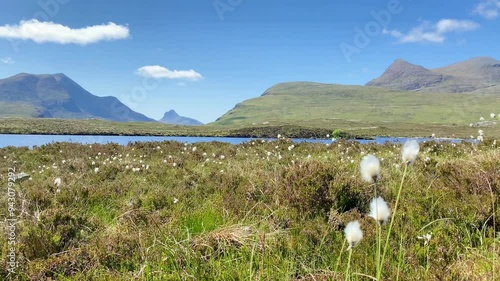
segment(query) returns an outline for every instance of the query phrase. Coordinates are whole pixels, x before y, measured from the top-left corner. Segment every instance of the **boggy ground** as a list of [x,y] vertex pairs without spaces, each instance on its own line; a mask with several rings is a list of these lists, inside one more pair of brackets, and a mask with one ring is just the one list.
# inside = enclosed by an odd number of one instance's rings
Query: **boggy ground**
[[0,118],[0,134],[17,134],[96,135],[169,136],[187,136],[240,137],[265,138],[274,138],[279,134],[284,134],[290,138],[322,138],[336,130],[340,130],[343,136],[349,138],[367,138],[380,136],[393,137],[429,137],[434,134],[437,138],[460,138],[464,139],[477,138],[479,129],[485,131],[485,137],[500,138],[500,123],[497,118],[483,122],[473,123],[471,127],[469,123],[444,124],[427,122],[419,123],[410,123],[402,121],[375,121],[368,118],[361,120],[323,119],[314,119],[308,118],[295,120],[291,122],[275,121],[260,123],[250,124],[222,125],[218,123],[213,123],[201,126],[185,126],[166,124],[155,122],[115,122],[93,119],[80,120],[70,119],[36,118]]
[[[8,278],[23,280],[331,280],[344,279],[348,253],[345,249],[343,229],[349,221],[360,220],[364,239],[353,249],[350,276],[353,280],[366,280],[375,275],[376,222],[367,215],[374,188],[361,180],[360,161],[364,155],[374,154],[381,160],[381,176],[377,188],[392,210],[404,170],[401,160],[401,145],[361,145],[355,142],[340,141],[330,145],[306,143],[293,144],[288,138],[271,142],[254,141],[236,145],[216,142],[189,145],[175,142],[92,145],[56,143],[30,149],[9,147],[0,149],[2,193],[0,203],[2,220],[8,216],[7,185],[8,169],[29,173],[31,178],[16,185],[16,232],[18,273]],[[421,145],[418,159],[408,169],[382,275],[384,280],[490,280],[500,278],[499,212],[500,184],[500,149],[491,139],[479,144],[467,143],[458,144],[429,142]],[[8,243],[6,234],[0,237],[2,265],[6,264]],[[3,280],[8,273],[5,265],[0,274]],[[388,232],[386,224],[382,226],[382,237]],[[54,182],[57,177],[61,179],[60,185]]]

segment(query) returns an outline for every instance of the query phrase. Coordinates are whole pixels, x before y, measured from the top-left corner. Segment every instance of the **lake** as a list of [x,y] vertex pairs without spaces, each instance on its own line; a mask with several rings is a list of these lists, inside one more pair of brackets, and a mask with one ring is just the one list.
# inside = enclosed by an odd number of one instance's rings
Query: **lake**
[[[126,145],[130,142],[148,142],[174,141],[190,143],[208,142],[217,141],[235,144],[258,139],[256,138],[244,138],[222,137],[172,137],[150,136],[118,136],[96,135],[31,135],[9,134],[0,134],[0,148],[9,146],[22,147],[28,147],[39,146],[55,142],[69,142],[85,144],[100,143],[98,144],[115,143],[122,145]],[[377,137],[372,140],[354,140],[361,143],[375,143],[382,144],[386,142],[399,143],[405,142],[408,138]],[[322,143],[326,144],[331,143],[331,139],[293,139],[294,142],[305,142]],[[415,139],[420,142],[434,140],[460,142],[462,139],[443,139],[421,138]],[[273,139],[265,139],[266,140],[275,140]]]

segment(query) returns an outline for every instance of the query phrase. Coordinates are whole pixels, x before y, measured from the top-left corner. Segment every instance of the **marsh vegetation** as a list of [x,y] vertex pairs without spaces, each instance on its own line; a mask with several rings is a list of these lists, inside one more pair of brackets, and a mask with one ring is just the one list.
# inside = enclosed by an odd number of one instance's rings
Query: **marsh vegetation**
[[[18,274],[12,277],[22,280],[130,280],[138,278],[148,280],[336,280],[343,279],[362,280],[380,274],[382,280],[492,280],[500,271],[499,223],[500,173],[500,151],[490,138],[478,143],[421,143],[417,159],[408,167],[403,163],[400,144],[364,145],[344,140],[330,144],[293,143],[287,138],[269,142],[257,140],[236,145],[216,142],[192,144],[172,142],[132,143],[126,146],[114,145],[55,143],[31,149],[10,147],[0,149],[1,182],[6,183],[8,167],[30,174],[30,179],[16,185]],[[405,173],[398,210],[388,220],[394,219],[383,264],[377,263],[378,237],[382,237],[382,252],[390,222],[378,224],[370,207],[374,194],[373,185],[363,180],[360,163],[369,153],[377,157],[381,168],[376,181],[377,197],[382,197],[392,212]],[[348,252],[344,230],[350,221],[359,221],[364,237]],[[4,265],[7,253],[7,235],[1,235],[1,258]],[[7,206],[7,194],[1,193],[0,206]],[[3,267],[0,275],[5,278],[8,273]],[[3,207],[1,213],[3,218],[8,208]]]

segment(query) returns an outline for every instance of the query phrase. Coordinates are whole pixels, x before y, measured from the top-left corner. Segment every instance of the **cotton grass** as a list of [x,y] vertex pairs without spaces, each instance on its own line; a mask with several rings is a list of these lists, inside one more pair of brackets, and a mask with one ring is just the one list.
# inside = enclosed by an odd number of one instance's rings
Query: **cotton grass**
[[60,177],[57,177],[56,179],[55,177],[54,184],[56,187],[60,187],[62,183],[62,181]]
[[362,178],[365,181],[371,183],[375,182],[378,178],[380,173],[380,163],[377,157],[371,154],[364,157],[363,158],[360,165]]
[[419,151],[419,145],[417,141],[415,140],[409,140],[407,141],[406,141],[403,147],[402,154],[402,159],[403,163],[408,164],[409,164],[413,163],[416,159],[418,155]]
[[370,211],[369,216],[375,219],[376,221],[381,222],[387,222],[390,216],[390,209],[387,204],[382,197],[377,197],[379,198],[374,198],[370,203]]
[[360,223],[356,220],[357,221],[352,221],[347,224],[344,230],[345,236],[349,246],[346,251],[349,251],[361,241],[363,237],[363,233],[360,227]]
[[347,224],[344,230],[345,235],[347,241],[349,245],[347,249],[349,252],[348,262],[345,274],[345,280],[349,280],[350,274],[350,266],[352,254],[352,248],[358,244],[361,240],[363,237],[363,233],[360,227],[360,223],[356,220],[357,221],[352,221]]

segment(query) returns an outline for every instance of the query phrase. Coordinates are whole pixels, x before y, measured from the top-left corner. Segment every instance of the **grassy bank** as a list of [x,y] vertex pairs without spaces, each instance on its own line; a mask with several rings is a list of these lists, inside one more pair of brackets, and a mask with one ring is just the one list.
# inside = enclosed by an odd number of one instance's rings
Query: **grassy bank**
[[[288,139],[272,142],[255,141],[236,145],[215,142],[186,145],[177,142],[93,145],[57,143],[29,149],[11,147],[0,149],[1,182],[7,187],[7,169],[30,173],[31,179],[16,185],[16,252],[19,265],[15,278],[22,280],[131,280],[135,279],[158,280],[343,280],[349,253],[345,251],[343,230],[348,221],[359,220],[365,237],[352,251],[350,277],[354,280],[368,280],[364,275],[375,276],[376,223],[367,215],[374,188],[361,180],[359,165],[363,155],[374,153],[381,161],[381,176],[378,184],[379,192],[393,209],[404,168],[401,162],[401,147],[393,145],[362,145],[344,141],[333,145],[302,143],[293,145]],[[382,274],[384,280],[490,280],[500,271],[499,223],[500,173],[500,149],[489,140],[479,144],[426,143],[422,145],[418,160],[409,167]],[[9,251],[7,236],[0,236],[2,265]],[[3,191],[0,202],[2,219],[7,217],[7,194]],[[0,271],[2,277],[8,275],[5,266]],[[382,235],[387,234],[387,225],[382,225]],[[54,182],[56,178],[62,179],[59,186]],[[428,240],[419,238],[431,234]]]
[[159,136],[202,136],[274,138],[280,133],[292,138],[323,138],[338,128],[348,136],[364,138],[377,136],[412,137],[428,137],[434,134],[438,137],[446,137],[467,138],[477,135],[479,129],[484,130],[487,137],[500,137],[500,122],[494,123],[488,126],[477,126],[471,127],[467,124],[438,124],[362,121],[335,119],[298,120],[291,123],[273,121],[264,124],[242,125],[244,124],[226,125],[210,124],[202,126],[181,126],[147,122],[113,122],[93,119],[87,120],[43,119],[7,118],[0,120],[0,134],[58,134],[81,135],[136,135]]
[[291,137],[316,138],[324,138],[326,134],[331,133],[330,129],[287,124],[275,124],[272,126],[261,126],[239,127],[206,125],[202,126],[188,126],[174,125],[151,122],[115,122],[93,119],[82,120],[70,119],[62,119],[38,118],[34,119],[20,118],[5,118],[0,124],[0,134],[54,134],[59,135],[63,134],[68,135],[116,135],[169,136],[203,136],[226,137],[276,137],[277,134],[284,133]]

